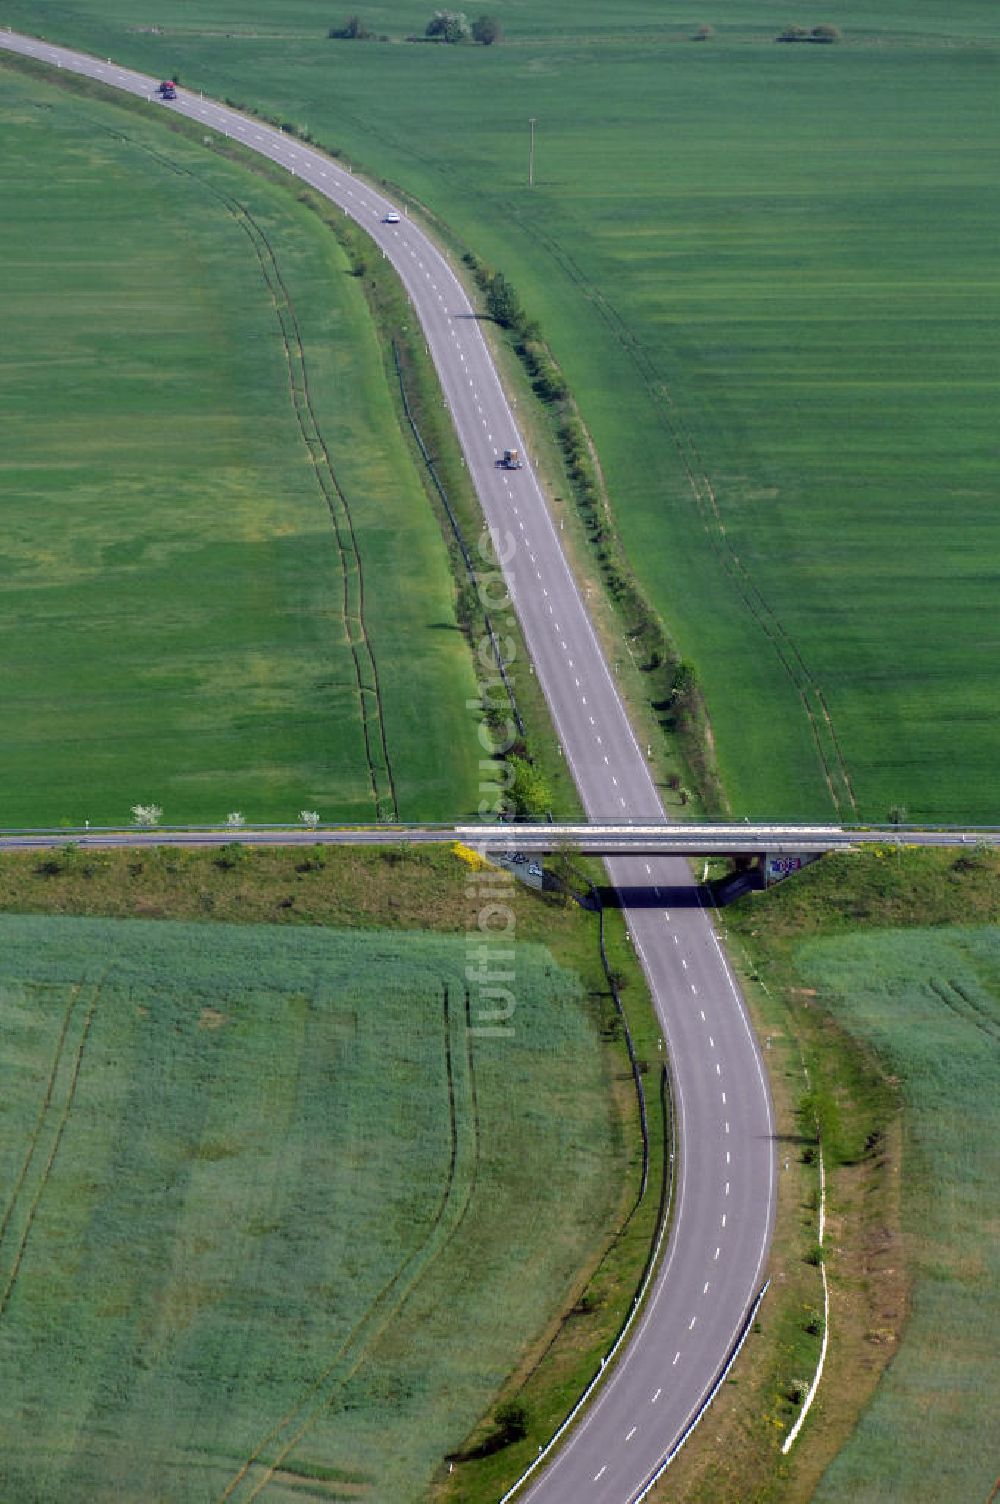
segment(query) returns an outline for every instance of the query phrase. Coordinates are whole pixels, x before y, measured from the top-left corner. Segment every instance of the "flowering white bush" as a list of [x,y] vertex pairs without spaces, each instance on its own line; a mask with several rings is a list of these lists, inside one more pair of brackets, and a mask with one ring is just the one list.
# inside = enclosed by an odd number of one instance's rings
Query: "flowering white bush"
[[244,815],[238,811],[234,811],[227,814],[227,827],[234,830],[244,829],[246,823]]
[[299,816],[300,821],[308,828],[313,829],[317,828],[320,822],[319,812],[307,810],[301,810]]
[[131,807],[131,812],[133,819],[133,823],[140,826],[155,827],[159,822],[163,812],[162,808],[154,804],[145,805],[137,804]]

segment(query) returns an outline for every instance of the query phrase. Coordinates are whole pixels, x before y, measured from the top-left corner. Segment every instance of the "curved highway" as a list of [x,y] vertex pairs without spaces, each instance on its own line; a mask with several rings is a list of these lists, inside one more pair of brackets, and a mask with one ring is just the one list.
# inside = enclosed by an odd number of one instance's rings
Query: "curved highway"
[[[533,1504],[622,1504],[637,1499],[708,1397],[760,1287],[770,1242],[776,1188],[771,1106],[763,1065],[740,995],[684,859],[624,855],[608,860],[609,876],[621,893],[651,888],[656,905],[626,908],[629,928],[648,978],[669,1055],[679,1132],[674,1225],[666,1257],[619,1357],[551,1459],[545,1456],[519,1495]],[[524,447],[470,302],[443,255],[416,223],[385,219],[395,208],[374,189],[321,154],[260,123],[181,88],[172,104],[152,103],[155,79],[10,32],[0,32],[1,45],[151,100],[150,109],[171,109],[229,136],[293,172],[360,222],[396,267],[418,314],[489,526],[498,540],[510,594],[589,819],[663,821],[663,808],[564,557],[537,480],[529,467],[511,474],[496,467],[504,447]]]

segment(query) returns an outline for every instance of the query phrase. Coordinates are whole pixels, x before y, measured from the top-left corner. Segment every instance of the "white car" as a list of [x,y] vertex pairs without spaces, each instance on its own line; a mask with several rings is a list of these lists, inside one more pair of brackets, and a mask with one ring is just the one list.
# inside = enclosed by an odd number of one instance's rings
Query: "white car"
[[383,223],[388,224],[397,224],[401,222],[400,214],[394,210],[389,210],[384,217]]

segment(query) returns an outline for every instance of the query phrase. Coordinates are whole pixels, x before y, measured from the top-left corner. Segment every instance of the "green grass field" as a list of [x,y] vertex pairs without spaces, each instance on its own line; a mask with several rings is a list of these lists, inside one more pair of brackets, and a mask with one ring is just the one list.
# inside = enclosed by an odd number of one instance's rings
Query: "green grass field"
[[501,1039],[470,1033],[464,997],[464,937],[3,916],[0,920],[0,997],[5,1022],[0,1067],[0,1496],[11,1501],[179,1500],[356,1497],[396,1504],[422,1497],[448,1449],[459,1445],[603,1236],[617,1193],[613,1168],[620,1150],[595,1026],[577,980],[537,944],[517,948],[517,1027]]
[[860,1425],[825,1476],[815,1498],[827,1504],[842,1500],[960,1501],[987,1498],[995,1478],[995,1457],[986,1441],[995,1417],[996,1354],[1000,1343],[1000,1262],[996,1233],[1000,1212],[1000,1074],[997,1048],[1000,1037],[1000,928],[876,932],[814,941],[802,948],[797,959],[803,977],[820,989],[823,1002],[840,1024],[875,1048],[887,1070],[900,1079],[906,1120],[903,1192],[904,1235],[915,1278],[911,1316],[901,1345]]
[[474,807],[479,747],[463,701],[475,692],[471,660],[454,620],[453,585],[440,533],[397,426],[365,302],[333,237],[290,195],[137,118],[6,72],[0,105],[4,256],[0,505],[2,513],[0,697],[5,708],[2,824],[126,821],[133,802],[158,803],[168,822],[223,820],[230,809],[260,820],[294,820],[305,806],[328,818],[441,817]]
[[[988,1497],[995,1470],[989,1446],[1000,1323],[996,1237],[999,1207],[997,1039],[1000,1034],[1000,862],[994,852],[887,850],[827,859],[787,884],[725,911],[730,940],[735,942],[762,1033],[773,1036],[772,1072],[801,1100],[806,1062],[824,1129],[828,1201],[826,1264],[831,1283],[830,1351],[815,1408],[787,1463],[776,1454],[791,1418],[786,1409],[776,1434],[746,1425],[748,1462],[769,1485],[759,1496],[792,1500],[963,1501]],[[786,1402],[789,1382],[813,1371],[800,1334],[779,1355],[777,1397]],[[816,1199],[792,1193],[803,1258],[816,1239]]]
[[[832,7],[721,0],[713,9],[555,0],[543,7],[496,0],[508,39],[493,49],[464,49],[328,42],[325,30],[343,17],[311,0],[281,6],[214,0],[195,15],[177,0],[137,5],[120,0],[7,0],[5,20],[190,82],[293,121],[426,200],[475,249],[507,271],[550,337],[595,435],[625,542],[643,583],[706,685],[724,781],[737,814],[829,815],[835,808],[877,819],[900,802],[916,817],[992,818],[998,793],[997,660],[987,622],[999,545],[992,507],[1000,301],[992,249],[1000,226],[995,89],[1000,32],[995,7],[976,0],[847,0]],[[397,37],[422,29],[431,8],[408,0],[365,7],[366,22]],[[794,20],[836,22],[846,39],[835,47],[776,46],[774,35]],[[527,117],[539,117],[536,187],[526,189]],[[717,34],[704,44],[689,39],[706,18]]]

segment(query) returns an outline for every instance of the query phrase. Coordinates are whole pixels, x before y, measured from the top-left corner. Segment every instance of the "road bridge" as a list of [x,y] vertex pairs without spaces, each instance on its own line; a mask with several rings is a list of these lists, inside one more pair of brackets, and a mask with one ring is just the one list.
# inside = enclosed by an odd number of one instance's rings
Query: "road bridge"
[[1000,847],[1000,827],[974,828],[935,826],[871,826],[854,828],[831,825],[746,822],[742,823],[646,822],[637,823],[368,824],[307,827],[258,826],[235,829],[225,826],[27,829],[0,831],[0,849],[50,849],[71,844],[89,848],[157,846],[214,847],[231,843],[259,846],[333,845],[380,846],[463,843],[490,852],[546,856],[568,847],[586,856],[678,856],[701,857],[815,856],[866,847]]

